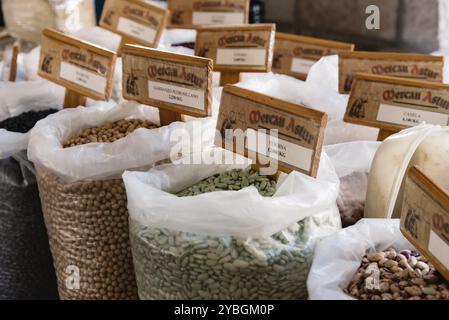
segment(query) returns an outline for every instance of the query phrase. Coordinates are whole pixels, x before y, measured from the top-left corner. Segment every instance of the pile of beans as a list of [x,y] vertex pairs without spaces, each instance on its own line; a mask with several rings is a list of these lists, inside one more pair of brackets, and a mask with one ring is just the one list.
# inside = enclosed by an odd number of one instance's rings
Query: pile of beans
[[382,252],[369,253],[362,259],[362,263],[357,272],[353,277],[348,287],[345,292],[357,299],[364,300],[449,300],[449,283],[443,279],[435,269],[433,265],[417,252],[409,250],[398,251],[393,248],[390,248]]
[[0,122],[0,129],[4,129],[12,132],[25,133],[32,129],[36,123],[38,121],[53,113],[58,111],[54,109],[46,109],[48,110],[36,111],[31,111],[25,112],[17,116],[9,118]]
[[[231,236],[216,237],[143,226],[131,220],[130,233],[140,299],[300,299],[307,298],[306,281],[312,258],[313,251],[307,240],[303,240],[304,220],[270,237],[262,239],[239,239]],[[255,186],[262,195],[271,196],[275,191],[276,182],[266,177],[259,176],[256,172],[248,170],[233,170],[207,179],[179,193],[178,196],[189,196],[221,190],[238,190],[249,185]]]
[[[102,181],[82,181],[74,183],[65,183],[56,176],[43,168],[37,167],[37,174],[43,210],[58,280],[59,295],[63,299],[137,299],[137,290],[130,246],[126,192],[122,179],[114,179]],[[156,126],[147,121],[130,119],[118,121],[101,127],[87,129],[63,143],[64,148],[92,142],[112,142],[124,137],[139,128],[152,128]],[[78,286],[76,276],[73,270],[79,271]]]

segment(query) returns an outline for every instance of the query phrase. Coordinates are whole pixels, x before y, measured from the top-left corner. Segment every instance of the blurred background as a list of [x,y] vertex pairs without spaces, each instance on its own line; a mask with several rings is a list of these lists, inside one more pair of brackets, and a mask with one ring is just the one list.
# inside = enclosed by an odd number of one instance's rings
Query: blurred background
[[[426,53],[440,50],[448,55],[449,29],[449,0],[301,0],[251,0],[251,22],[275,22],[279,31],[307,35],[356,43],[357,50],[363,50],[404,51]],[[8,43],[7,34],[4,29],[5,22],[12,30],[15,22],[25,28],[28,22],[31,28],[37,29],[32,24],[37,14],[43,19],[52,20],[44,15],[49,9],[49,3],[57,3],[59,0],[1,0],[5,19],[0,16],[0,35],[3,44]],[[367,16],[365,12],[366,6],[376,4],[380,8],[381,18],[380,30],[366,30],[365,21]],[[84,18],[88,20],[91,15],[98,17],[101,13],[104,0],[74,0],[74,2],[84,2]],[[26,22],[11,18],[10,10],[23,7],[21,16],[30,16]],[[55,15],[65,14],[60,12]]]

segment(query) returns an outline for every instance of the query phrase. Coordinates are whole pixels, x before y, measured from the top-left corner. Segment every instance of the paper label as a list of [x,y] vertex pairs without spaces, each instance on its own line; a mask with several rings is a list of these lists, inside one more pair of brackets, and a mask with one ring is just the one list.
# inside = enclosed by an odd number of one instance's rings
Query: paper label
[[149,97],[153,99],[186,106],[199,109],[204,111],[204,91],[194,90],[178,86],[153,81],[149,81],[148,84]]
[[428,249],[439,261],[439,262],[443,264],[445,268],[449,269],[449,245],[442,239],[432,230],[431,229],[430,233]]
[[295,58],[292,60],[291,71],[293,72],[307,74],[312,66],[314,65],[316,61],[305,59]]
[[106,80],[104,77],[94,74],[94,73],[68,63],[62,61],[60,72],[60,77],[64,79],[72,82],[81,86],[88,88],[101,94],[105,91],[106,87]]
[[195,55],[208,58],[215,61],[214,66],[214,71],[227,71],[229,70],[243,72],[257,71],[261,72],[270,70],[274,44],[274,34],[275,26],[270,24],[261,24],[257,25],[251,25],[227,27],[203,27],[197,30],[197,39],[195,47]]
[[438,184],[429,176],[425,174],[417,167],[413,167],[408,171],[408,176],[405,182],[401,215],[401,231],[404,235],[417,249],[422,255],[426,257],[445,278],[449,281],[449,195],[448,191]]
[[397,78],[368,75],[359,75],[354,83],[348,103],[344,120],[351,123],[370,126],[384,129],[392,131],[399,131],[405,128],[415,126],[423,122],[430,124],[447,126],[449,119],[449,87],[430,87],[424,82],[422,87],[419,82],[406,82]]
[[310,171],[314,151],[311,149],[303,147],[282,139],[273,137],[262,132],[257,132],[252,129],[248,129],[249,133],[257,136],[257,142],[250,139],[247,140],[247,148],[252,151],[257,152],[269,157],[288,164],[306,171]]
[[345,53],[345,55],[339,57],[339,93],[349,93],[356,73],[368,73],[376,75],[381,75],[399,77],[411,79],[431,81],[441,83],[443,79],[442,77],[443,71],[443,60],[439,61],[427,59],[427,56],[423,56],[422,61],[414,59],[408,61],[405,54],[403,60],[395,60],[395,58],[383,59],[356,57],[347,57],[350,53]]
[[204,24],[205,25],[225,25],[240,24],[244,24],[245,17],[243,12],[232,13],[226,12],[193,12],[193,24],[198,25]]
[[[295,170],[316,177],[321,151],[325,125],[327,118],[324,113],[282,100],[275,99],[271,97],[235,86],[226,86],[223,92],[217,123],[217,131],[221,134],[216,136],[215,144],[235,153],[239,153],[252,159],[260,164],[276,162],[281,171],[288,172]],[[241,133],[246,133],[245,140],[245,154],[237,147],[242,144]],[[238,141],[230,138],[239,136]]]
[[122,53],[123,73],[123,95],[125,99],[137,101],[145,104],[175,112],[196,117],[210,116],[212,107],[212,60],[161,51],[153,49],[133,46],[125,46]]
[[414,126],[418,125],[423,122],[430,124],[440,125],[445,126],[448,124],[449,116],[444,114],[420,110],[400,107],[384,104],[380,104],[378,113],[377,120],[381,121],[386,122],[408,126]]
[[41,48],[38,73],[40,77],[56,83],[82,95],[97,100],[109,100],[112,89],[112,83],[115,66],[116,54],[110,51],[50,29],[44,29],[42,33]]
[[162,8],[156,5],[142,1],[130,0],[106,0],[100,22],[100,26],[113,32],[118,33],[123,37],[124,43],[139,44],[150,47],[156,47],[168,18],[168,10]]
[[120,16],[117,29],[122,32],[129,35],[150,43],[154,42],[156,35],[156,30],[150,28],[126,18]]
[[228,25],[233,24],[231,25],[248,24],[249,5],[249,0],[168,0],[168,8],[171,12],[170,23],[174,25]]
[[217,54],[217,59],[215,63],[223,65],[240,65],[257,66],[261,66],[265,65],[266,57],[266,50],[262,49],[218,49]]

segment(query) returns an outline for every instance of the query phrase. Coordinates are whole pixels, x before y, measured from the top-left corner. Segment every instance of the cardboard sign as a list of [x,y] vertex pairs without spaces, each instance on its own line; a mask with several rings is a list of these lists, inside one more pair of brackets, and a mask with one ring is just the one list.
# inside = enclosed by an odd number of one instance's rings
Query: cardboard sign
[[275,24],[259,24],[257,25],[247,25],[223,27],[202,27],[197,30],[197,35],[195,49],[195,55],[212,59],[214,62],[214,71],[221,71],[246,72],[267,72],[271,71],[275,36]]
[[[215,141],[216,145],[259,161],[260,156],[263,160],[267,158],[278,161],[279,171],[290,172],[294,170],[316,177],[323,143],[325,127],[327,123],[327,115],[321,112],[235,86],[226,86],[223,91],[217,125],[217,135]],[[234,139],[230,140],[228,134],[238,129],[247,134],[251,134],[255,139],[246,139],[243,153],[236,148]],[[268,130],[277,130],[277,138],[273,139]]]
[[134,45],[124,45],[122,59],[123,67],[123,94],[124,98],[178,113],[198,117],[211,116],[212,104],[212,60],[203,58],[166,52]]
[[167,22],[169,11],[159,7],[139,0],[107,0],[104,6],[100,22],[100,26],[122,36],[124,43],[142,44],[148,47],[157,47],[163,30]]
[[289,75],[302,80],[305,80],[310,69],[314,63],[324,56],[336,54],[341,51],[354,51],[354,44],[327,40],[291,34],[276,32],[276,38],[274,50],[273,67],[272,66],[273,72]]
[[346,122],[379,128],[394,132],[397,132],[405,128],[418,125],[423,122],[430,124],[446,126],[449,124],[449,85],[425,81],[420,81],[381,76],[366,74],[356,74],[354,83],[353,84],[344,119]]
[[412,167],[409,171],[405,186],[404,197],[404,202],[401,217],[401,231],[406,238],[417,248],[420,253],[426,257],[445,278],[449,281],[449,193],[426,175],[416,167]]
[[168,0],[168,8],[170,11],[170,24],[174,27],[193,27],[199,25],[232,25],[247,24],[249,20],[249,0]]
[[113,77],[114,73],[116,56],[114,52],[50,29],[46,29],[42,31],[41,44],[41,48],[38,75],[42,77],[65,87],[84,96],[97,100],[109,100],[111,94]]
[[424,80],[441,83],[443,79],[443,70],[444,62],[443,57],[418,54],[386,53],[366,52],[353,51],[354,52],[343,51],[339,53],[339,93],[349,93],[355,73],[365,73],[413,79],[418,80]]

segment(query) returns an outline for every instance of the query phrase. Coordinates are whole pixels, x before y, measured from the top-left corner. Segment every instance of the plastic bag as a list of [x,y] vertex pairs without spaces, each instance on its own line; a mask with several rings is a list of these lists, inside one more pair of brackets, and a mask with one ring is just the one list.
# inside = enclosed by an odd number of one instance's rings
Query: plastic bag
[[369,178],[368,193],[366,204],[365,216],[371,218],[399,218],[402,206],[402,196],[403,186],[408,168],[416,164],[423,169],[425,173],[438,182],[445,188],[449,188],[449,179],[447,179],[447,172],[449,172],[449,163],[446,161],[449,150],[449,127],[444,127],[432,125],[420,124],[420,125],[406,129],[387,138],[380,146],[374,158]]
[[368,184],[368,177],[372,161],[380,143],[375,141],[356,141],[326,146],[325,149],[333,164],[340,179],[340,190],[337,202],[340,212],[343,227],[351,225],[363,218]]
[[[288,76],[269,73],[257,73],[251,74],[247,73],[243,75],[243,81],[236,85],[258,92],[273,96],[314,109],[327,113],[329,117],[328,123],[325,134],[325,144],[332,144],[360,140],[368,141],[377,139],[378,130],[376,129],[350,124],[343,122],[343,117],[347,106],[348,96],[339,94],[329,89],[327,84],[328,74],[327,61],[319,60],[318,67],[324,64],[323,70],[319,68],[312,69],[312,79],[320,78],[322,82],[316,82],[311,80],[303,81]],[[331,72],[329,76],[334,75]]]
[[[0,299],[55,299],[57,295],[55,274],[49,248],[47,235],[42,215],[41,206],[33,164],[27,159],[25,150],[28,144],[29,133],[19,133],[0,129]],[[8,82],[0,84],[0,122],[28,111],[39,111],[49,109],[60,109],[62,98],[50,83],[41,81],[34,82]]]
[[261,197],[254,186],[237,191],[222,191],[181,198],[173,194],[209,176],[235,168],[245,168],[246,164],[239,165],[166,165],[155,168],[146,173],[126,171],[123,175],[128,197],[128,206],[131,221],[130,234],[140,298],[145,299],[271,299],[293,299],[306,297],[305,281],[317,239],[339,230],[340,220],[335,202],[338,191],[338,179],[328,158],[324,154],[317,179],[293,172],[278,182],[278,189],[274,197]]
[[95,26],[95,12],[93,0],[6,0],[2,0],[2,6],[5,22],[9,32],[13,37],[36,43],[40,42],[41,31],[46,27],[54,27],[65,32],[78,30],[84,27],[90,27]]
[[358,268],[364,255],[369,252],[382,251],[390,247],[393,247],[399,250],[407,249],[412,250],[412,246],[402,235],[399,228],[399,219],[388,220],[382,219],[363,219],[353,226],[344,229],[320,241],[316,247],[315,251],[314,260],[308,277],[307,284],[310,299],[315,300],[355,300],[343,292],[343,289],[347,287]]
[[[126,207],[126,196],[121,175],[125,169],[150,168],[155,162],[169,158],[171,149],[176,142],[170,139],[172,131],[186,127],[189,133],[193,135],[189,129],[193,122],[187,123],[180,122],[156,129],[137,129],[125,137],[112,143],[91,143],[63,149],[62,142],[75,135],[84,129],[100,126],[117,120],[136,118],[158,122],[158,109],[132,103],[126,103],[115,106],[104,104],[84,108],[66,109],[39,122],[32,131],[28,153],[30,158],[36,165],[39,190],[51,248],[58,279],[59,294],[62,299],[137,299],[137,293],[129,241],[128,214]],[[65,285],[68,270],[78,270],[81,276],[78,288]]]

